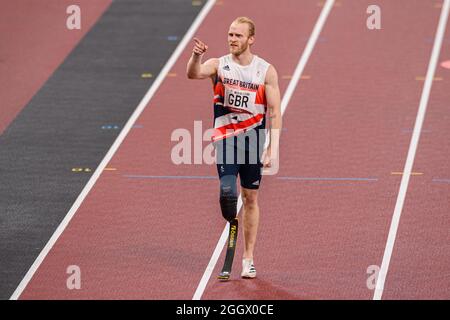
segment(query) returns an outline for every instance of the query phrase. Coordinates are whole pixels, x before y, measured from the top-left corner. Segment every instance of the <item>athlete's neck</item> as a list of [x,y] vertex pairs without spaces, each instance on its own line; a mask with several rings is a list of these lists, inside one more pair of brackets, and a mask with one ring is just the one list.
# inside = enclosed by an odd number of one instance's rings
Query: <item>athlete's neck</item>
[[236,55],[232,54],[232,58],[234,62],[242,66],[246,66],[250,64],[252,62],[253,58],[253,54],[248,50],[238,55]]

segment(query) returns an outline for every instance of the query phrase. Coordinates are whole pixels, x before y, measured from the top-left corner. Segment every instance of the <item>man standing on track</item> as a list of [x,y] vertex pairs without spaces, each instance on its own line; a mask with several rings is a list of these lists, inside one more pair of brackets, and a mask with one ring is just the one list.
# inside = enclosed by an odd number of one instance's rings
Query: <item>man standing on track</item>
[[[196,38],[192,54],[187,65],[187,75],[189,79],[211,79],[214,87],[214,124],[215,132],[212,138],[216,146],[217,167],[220,183],[220,202],[222,214],[227,221],[236,226],[235,232],[237,232],[237,177],[239,173],[243,206],[244,249],[241,276],[245,278],[256,278],[256,270],[254,266],[253,257],[259,221],[259,209],[257,199],[263,167],[268,170],[278,164],[279,139],[282,124],[278,78],[275,68],[263,59],[253,54],[250,49],[255,40],[255,25],[248,17],[239,17],[231,23],[228,33],[228,42],[230,54],[217,58],[212,58],[202,63],[202,57],[209,47]],[[267,110],[270,116],[270,143],[264,151],[265,138],[266,115]],[[234,249],[229,269],[218,278],[229,280]]]

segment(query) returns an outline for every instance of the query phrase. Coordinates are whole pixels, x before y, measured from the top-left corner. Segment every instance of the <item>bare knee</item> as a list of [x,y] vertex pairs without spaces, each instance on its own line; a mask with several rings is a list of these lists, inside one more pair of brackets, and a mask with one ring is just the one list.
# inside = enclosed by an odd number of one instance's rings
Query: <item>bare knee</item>
[[242,199],[243,203],[245,209],[251,210],[258,207],[257,198],[257,194],[256,192],[250,193],[245,193],[245,191],[242,195]]

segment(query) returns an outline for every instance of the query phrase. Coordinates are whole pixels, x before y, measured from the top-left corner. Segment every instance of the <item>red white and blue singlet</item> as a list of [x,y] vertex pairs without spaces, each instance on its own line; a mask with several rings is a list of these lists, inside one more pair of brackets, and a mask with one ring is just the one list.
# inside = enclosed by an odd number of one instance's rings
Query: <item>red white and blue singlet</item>
[[219,57],[219,64],[217,73],[214,82],[214,123],[215,133],[212,138],[213,141],[217,141],[246,132],[252,129],[265,129],[265,116],[267,109],[267,105],[265,93],[265,77],[270,64],[258,56],[254,55],[251,63],[246,66],[242,66],[234,62],[231,54]]

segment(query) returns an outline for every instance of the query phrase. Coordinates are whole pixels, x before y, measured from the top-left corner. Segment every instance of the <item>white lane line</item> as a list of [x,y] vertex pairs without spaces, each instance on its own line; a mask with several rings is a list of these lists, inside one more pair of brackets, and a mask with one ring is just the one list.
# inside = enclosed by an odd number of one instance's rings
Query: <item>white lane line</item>
[[441,48],[450,9],[450,0],[445,0],[441,13],[434,44],[423,89],[415,124],[410,144],[399,191],[391,223],[387,241],[374,293],[373,300],[381,300],[382,295],[395,241],[401,214],[405,199],[416,152],[424,119],[429,98],[433,80]]
[[[310,36],[307,44],[298,63],[291,80],[281,102],[281,111],[283,115],[302,74],[308,60],[317,41],[321,31],[332,8],[335,0],[328,0],[322,10],[320,15]],[[192,300],[200,300],[213,271],[227,240],[228,232],[228,223],[227,223],[221,235],[214,251],[195,292]],[[242,205],[241,195],[239,195],[238,202],[238,213],[241,209]]]
[[67,226],[96,182],[102,172],[118,149],[140,115],[148,104],[175,63],[193,36],[196,31],[215,3],[215,0],[208,0],[191,25],[181,41],[141,101],[114,142],[86,185],[83,189],[65,217],[32,265],[10,298],[10,300],[17,300],[20,296],[45,258]]

